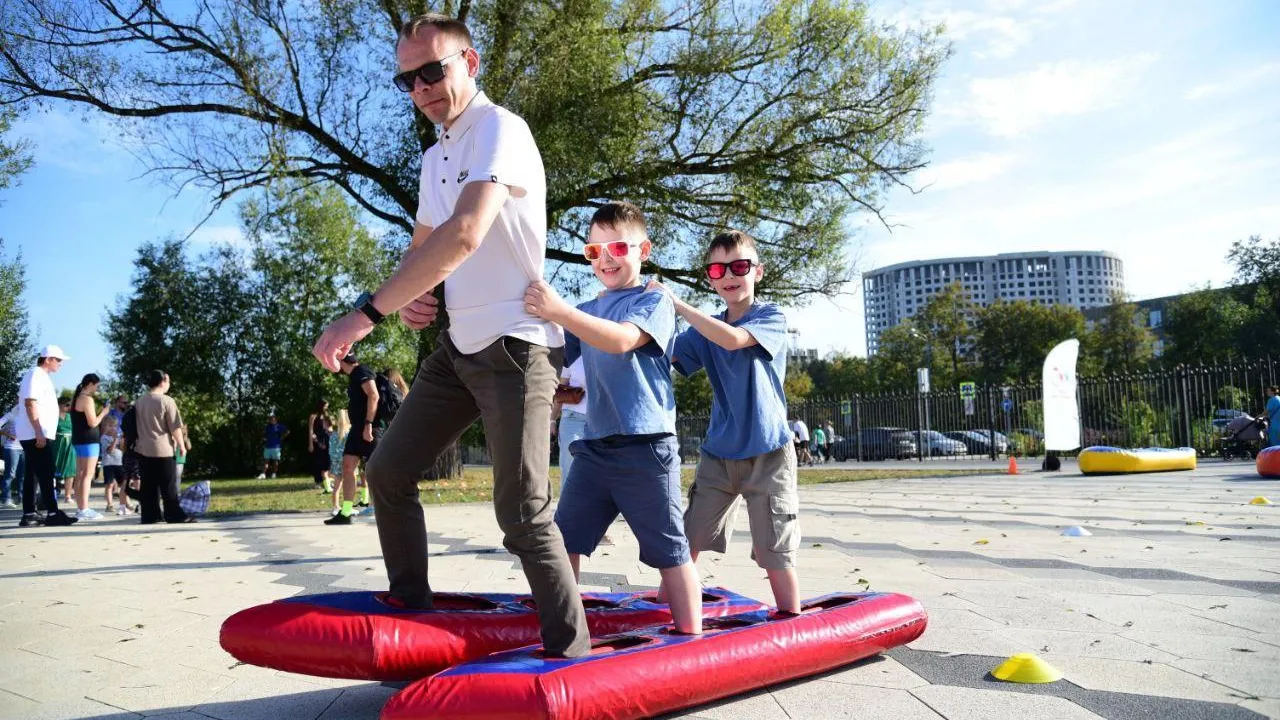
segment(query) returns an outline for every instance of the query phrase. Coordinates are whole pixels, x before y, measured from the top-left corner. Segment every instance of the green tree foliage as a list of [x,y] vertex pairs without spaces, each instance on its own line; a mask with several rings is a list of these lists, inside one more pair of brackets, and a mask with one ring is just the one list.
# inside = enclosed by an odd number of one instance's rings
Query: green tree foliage
[[1001,301],[982,309],[978,316],[976,330],[975,349],[981,364],[981,379],[988,383],[1038,382],[1046,355],[1055,345],[1064,340],[1083,337],[1085,333],[1084,317],[1079,310],[1063,305],[1047,306],[1020,301],[1010,303]]
[[834,291],[850,278],[844,222],[851,209],[880,213],[886,190],[925,165],[920,133],[936,78],[949,51],[937,29],[904,31],[875,22],[864,3],[838,0],[659,3],[648,0],[425,2],[421,0],[354,0],[313,3],[207,0],[176,4],[106,0],[14,0],[0,32],[0,103],[50,99],[120,118],[148,143],[150,165],[174,181],[208,188],[220,202],[283,177],[334,184],[376,218],[408,231],[417,205],[418,157],[435,139],[434,130],[390,84],[396,29],[411,14],[429,9],[454,13],[469,22],[482,58],[480,84],[493,99],[528,119],[547,166],[550,258],[576,267],[559,276],[565,286],[585,276],[577,248],[587,215],[604,199],[624,198],[639,202],[654,219],[654,235],[662,239],[652,267],[671,280],[706,290],[695,260],[711,230],[731,225],[759,237],[762,259],[773,269],[760,289],[766,297],[795,301]]
[[1154,357],[1155,338],[1148,327],[1148,312],[1118,297],[1104,309],[1101,317],[1082,342],[1083,368],[1105,374],[1120,374],[1137,372],[1148,368]]
[[[345,407],[345,377],[328,375],[310,356],[310,348],[326,322],[349,308],[360,288],[389,273],[394,259],[390,250],[359,223],[356,209],[334,190],[313,187],[275,195],[245,206],[242,213],[249,251],[225,246],[193,260],[180,239],[146,244],[138,251],[132,293],[119,299],[102,333],[112,352],[114,373],[137,393],[146,370],[162,368],[173,378],[173,391],[193,435],[192,465],[207,471],[246,472],[256,466],[266,414],[273,410],[291,429],[292,459],[300,460],[306,443],[306,420],[319,398],[329,399],[332,409]],[[397,323],[385,323],[358,347],[362,361],[375,370],[394,366],[411,379],[417,340]]]
[[32,161],[29,152],[30,148],[29,143],[22,141],[8,141],[6,137],[17,114],[10,108],[0,107],[0,192],[16,184],[18,177],[30,167]]
[[5,290],[0,295],[0,409],[0,413],[7,412],[15,401],[20,374],[33,365],[36,350],[32,343],[26,306],[22,298],[27,283],[24,264],[20,256],[8,259],[3,242],[0,238],[0,286]]
[[814,385],[809,375],[803,370],[789,370],[784,381],[784,392],[788,405],[794,405],[801,404],[813,393]]
[[699,372],[690,377],[686,377],[673,370],[672,374],[677,412],[682,415],[692,415],[697,416],[710,414],[713,400],[713,394],[709,379],[705,372]]
[[973,329],[972,323],[976,310],[959,281],[947,286],[931,297],[923,309],[913,317],[914,324],[926,337],[931,357],[936,361],[945,358],[947,362],[935,362],[931,369],[935,382],[942,386],[949,387],[956,384],[964,373],[962,356],[972,340]]
[[1245,354],[1241,341],[1245,329],[1250,323],[1253,312],[1249,306],[1237,299],[1236,293],[1228,289],[1206,289],[1186,294],[1172,301],[1165,309],[1163,320],[1166,342],[1163,357],[1167,362],[1193,364]]

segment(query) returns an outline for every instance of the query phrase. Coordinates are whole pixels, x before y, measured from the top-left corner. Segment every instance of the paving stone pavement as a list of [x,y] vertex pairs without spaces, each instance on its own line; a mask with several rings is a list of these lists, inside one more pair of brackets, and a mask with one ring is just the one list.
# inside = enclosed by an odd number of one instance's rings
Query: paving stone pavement
[[[913,594],[931,613],[928,631],[912,645],[848,667],[689,710],[670,718],[944,718],[954,720],[1001,718],[1280,718],[1280,506],[1247,505],[1256,494],[1280,501],[1280,482],[1259,480],[1249,465],[1216,463],[1191,473],[1089,478],[1072,473],[882,480],[801,488],[803,540],[800,572],[804,596],[868,588]],[[114,518],[67,528],[19,529],[14,511],[3,511],[0,537],[0,718],[303,720],[373,719],[399,685],[305,677],[239,664],[218,647],[218,629],[224,617],[246,606],[303,593],[348,589],[384,589],[385,579],[372,518],[362,518],[352,527],[328,527],[314,514],[259,515],[170,527]],[[527,591],[517,561],[505,551],[489,505],[428,507],[435,590]],[[635,539],[621,523],[610,530],[614,541],[584,565],[583,590],[617,590],[657,586],[658,573],[638,563]],[[745,513],[739,513],[736,537],[727,555],[706,554],[698,563],[704,582],[768,600],[765,576],[748,558]],[[1035,651],[1063,671],[1066,679],[1047,685],[1011,685],[987,675],[1004,656]],[[1092,537],[1062,537],[1060,531],[1071,524],[1088,527]]]

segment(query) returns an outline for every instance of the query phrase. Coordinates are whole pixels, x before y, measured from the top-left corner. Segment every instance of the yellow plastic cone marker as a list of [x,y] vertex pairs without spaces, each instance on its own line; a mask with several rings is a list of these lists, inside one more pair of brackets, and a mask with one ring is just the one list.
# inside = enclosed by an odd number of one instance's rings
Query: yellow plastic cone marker
[[1002,681],[1027,684],[1037,684],[1050,683],[1062,679],[1062,673],[1051,665],[1034,654],[1030,653],[1018,653],[1009,658],[992,671],[992,676]]
[[1263,496],[1259,496],[1252,499],[1248,504],[1255,505],[1272,505],[1273,503],[1267,498]]

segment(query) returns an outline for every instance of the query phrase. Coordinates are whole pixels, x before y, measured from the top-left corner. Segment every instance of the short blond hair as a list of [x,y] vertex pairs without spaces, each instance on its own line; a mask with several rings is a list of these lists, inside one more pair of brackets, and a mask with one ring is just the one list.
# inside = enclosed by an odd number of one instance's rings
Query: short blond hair
[[466,24],[455,18],[446,15],[434,13],[427,13],[410,18],[401,27],[399,33],[399,40],[415,38],[422,29],[430,27],[441,33],[462,43],[467,47],[471,47],[473,43],[472,36]]
[[592,216],[590,226],[598,226],[624,233],[628,230],[633,230],[646,240],[648,239],[647,226],[643,212],[634,204],[623,201],[613,201],[601,206]]

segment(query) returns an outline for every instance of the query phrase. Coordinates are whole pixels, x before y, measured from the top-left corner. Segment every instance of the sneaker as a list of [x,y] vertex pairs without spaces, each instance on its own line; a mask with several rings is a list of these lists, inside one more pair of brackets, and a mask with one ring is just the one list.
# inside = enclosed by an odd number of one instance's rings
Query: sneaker
[[357,514],[364,516],[372,516],[374,513],[374,508],[366,506]]
[[277,477],[278,476],[274,473],[273,473],[268,477],[271,479],[276,479]]
[[265,473],[261,473],[255,478],[259,480],[267,479],[267,477]]
[[68,526],[77,522],[79,518],[67,516],[63,511],[59,510],[55,512],[48,514],[45,519],[45,526]]
[[370,504],[366,501],[362,501],[355,504],[356,507],[367,508]]
[[7,500],[0,504],[0,508],[7,509],[13,509],[19,506],[10,500]]
[[102,514],[91,508],[88,508],[84,510],[78,511],[76,515],[77,519],[84,520],[98,520],[103,518]]
[[353,524],[351,516],[338,513],[323,523],[327,525],[349,525]]
[[332,508],[330,512],[331,516],[337,515],[340,511],[340,509],[338,508]]
[[19,527],[25,527],[38,526],[42,524],[41,520],[34,514],[24,514],[20,520]]
[[129,512],[129,507],[123,504],[119,504],[116,508],[115,512],[117,516],[126,516]]
[[109,503],[105,506],[104,513],[110,514],[115,512],[115,505]]

